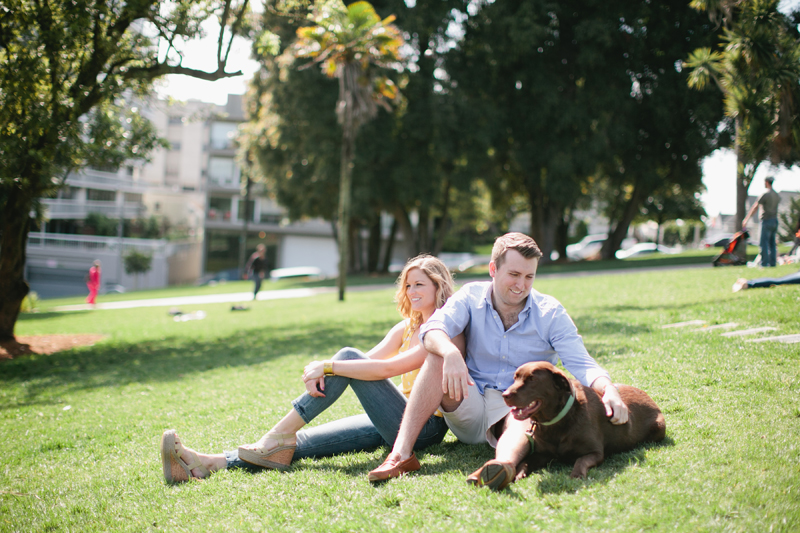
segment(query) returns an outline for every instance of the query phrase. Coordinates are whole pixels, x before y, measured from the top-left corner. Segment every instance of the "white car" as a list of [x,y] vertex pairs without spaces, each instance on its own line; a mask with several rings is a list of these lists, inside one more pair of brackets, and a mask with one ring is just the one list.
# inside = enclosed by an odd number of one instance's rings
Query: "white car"
[[[594,257],[601,251],[603,243],[607,240],[608,234],[592,234],[585,237],[576,243],[566,247],[567,259],[574,261],[578,261],[588,259]],[[622,249],[627,249],[635,245],[637,241],[632,238],[625,238],[621,245]]]
[[607,234],[595,234],[586,236],[578,242],[566,247],[566,252],[568,260],[577,261],[586,259],[595,255],[601,250],[603,242],[607,239]]
[[655,253],[673,254],[679,252],[676,249],[650,242],[637,244],[625,250],[618,250],[615,255],[617,259],[626,259],[631,257]]

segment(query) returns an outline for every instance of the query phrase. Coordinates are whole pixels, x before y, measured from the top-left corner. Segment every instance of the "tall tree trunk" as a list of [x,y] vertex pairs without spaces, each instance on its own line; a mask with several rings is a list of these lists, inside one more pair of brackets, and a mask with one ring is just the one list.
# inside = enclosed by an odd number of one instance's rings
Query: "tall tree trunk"
[[339,301],[344,301],[346,286],[346,279],[350,254],[350,230],[352,175],[355,135],[355,129],[352,105],[352,97],[348,98],[344,93],[344,75],[340,79],[340,90],[342,94],[340,101],[345,101],[344,117],[342,123],[342,139],[340,169],[340,191],[338,215],[339,221],[339,252],[338,295]]
[[363,260],[363,242],[360,236],[360,224],[351,218],[350,233],[350,258],[348,272],[351,273],[360,273],[364,271]]
[[449,176],[446,176],[444,183],[443,200],[441,212],[441,217],[438,226],[434,228],[435,233],[434,236],[431,253],[437,256],[441,253],[445,237],[449,226],[448,221],[449,209],[451,193],[451,182]]
[[746,215],[746,205],[748,185],[746,183],[745,170],[746,162],[743,148],[741,146],[741,141],[743,118],[737,115],[735,122],[735,135],[736,137],[735,146],[737,162],[736,173],[736,204],[735,231],[742,227],[742,224]]
[[[751,162],[752,167],[747,171],[748,162],[739,141],[740,137],[743,120],[742,116],[737,116],[735,124],[736,126],[736,154],[737,158],[736,181],[736,211],[734,232],[739,230],[742,226],[747,211],[746,204],[750,184],[760,163],[761,162]],[[734,253],[743,260],[747,261],[747,239],[741,239],[734,249]]]
[[556,229],[558,225],[559,206],[553,202],[549,200],[541,185],[539,179],[535,180],[528,180],[528,185],[527,190],[531,215],[531,236],[537,244],[542,252],[543,256],[540,260],[540,264],[550,262],[550,253],[554,250]]
[[431,253],[430,238],[431,234],[430,221],[430,210],[427,208],[418,208],[417,244],[418,242],[418,253]]
[[[30,219],[28,215],[32,207],[25,194],[16,188],[11,188],[8,192],[7,202],[0,214],[0,228],[2,228],[2,239],[0,243],[0,342],[14,342],[14,328],[19,314],[22,301],[29,292],[29,286],[24,277],[27,239],[30,225]],[[25,216],[17,215],[25,212]]]
[[602,259],[615,259],[615,252],[620,249],[622,242],[627,235],[630,225],[638,212],[644,195],[642,189],[643,189],[642,180],[636,180],[633,191],[630,197],[627,201],[622,215],[620,219],[609,233],[608,239],[604,243],[601,250]]
[[377,272],[380,258],[381,238],[381,218],[379,212],[375,217],[369,229],[369,236],[367,248],[367,272],[372,273]]
[[397,218],[393,217],[392,223],[389,236],[387,240],[385,249],[384,254],[383,264],[381,268],[381,273],[388,273],[392,257],[393,250],[397,232],[399,226]]
[[558,218],[555,236],[555,245],[554,249],[558,252],[560,259],[565,260],[567,257],[566,252],[566,248],[568,244],[568,238],[569,226],[572,220],[571,209],[567,209],[563,209],[561,214]]
[[406,260],[419,254],[419,247],[414,230],[411,223],[409,215],[402,206],[397,206],[394,212],[395,221],[397,222],[402,233],[406,251]]

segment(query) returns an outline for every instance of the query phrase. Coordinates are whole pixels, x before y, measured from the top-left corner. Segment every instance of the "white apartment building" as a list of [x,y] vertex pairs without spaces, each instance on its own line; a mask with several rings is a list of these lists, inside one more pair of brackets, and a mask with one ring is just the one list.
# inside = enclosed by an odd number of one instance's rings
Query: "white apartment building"
[[[246,239],[244,235],[245,200],[236,159],[235,139],[239,124],[244,121],[242,95],[230,95],[227,105],[221,106],[193,100],[183,103],[156,101],[139,111],[153,123],[171,147],[155,151],[147,164],[133,164],[114,173],[86,169],[68,176],[67,185],[54,199],[42,199],[47,211],[46,220],[39,230],[31,232],[27,250],[26,275],[33,289],[45,298],[85,293],[84,277],[93,260],[100,259],[103,265],[103,283],[106,290],[121,286],[128,290],[192,283],[211,273],[224,271],[229,279],[236,277],[243,243],[245,258],[252,253],[259,242],[267,245],[270,268],[316,267],[326,276],[337,275],[338,252],[330,223],[320,220],[287,223],[284,210],[264,194],[263,187],[252,186]],[[114,220],[157,222],[168,233],[160,239],[123,238],[118,230],[113,237],[93,235],[87,221],[98,214]],[[151,270],[146,274],[132,277],[124,271],[124,256],[134,249],[142,250],[153,258]]]

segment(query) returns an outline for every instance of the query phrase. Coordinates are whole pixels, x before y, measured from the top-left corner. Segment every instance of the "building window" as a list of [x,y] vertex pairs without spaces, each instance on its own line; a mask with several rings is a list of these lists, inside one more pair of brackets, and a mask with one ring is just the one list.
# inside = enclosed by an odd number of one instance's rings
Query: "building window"
[[211,197],[209,200],[209,208],[207,212],[207,218],[210,220],[230,220],[232,202],[230,198]]
[[177,141],[171,141],[170,144],[170,150],[175,151],[179,151],[181,148],[181,143]]
[[261,223],[270,224],[280,225],[283,218],[282,214],[266,213],[261,213],[260,220]]
[[235,163],[234,159],[229,157],[211,157],[209,160],[208,173],[209,179],[214,183],[221,186],[238,186],[239,182],[239,170]]
[[116,191],[109,191],[93,189],[87,189],[87,199],[90,201],[114,202],[116,198]]
[[[244,220],[246,212],[245,209],[245,200],[238,200],[238,210],[237,212],[238,220]],[[249,215],[248,221],[254,221],[254,213],[255,201],[251,200],[247,202],[247,207]]]
[[59,190],[57,196],[58,198],[71,200],[76,199],[78,189],[70,186],[66,186]]
[[183,117],[177,116],[170,116],[168,122],[170,124],[182,124],[183,122]]
[[235,140],[238,128],[237,123],[230,123],[216,122],[211,125],[210,138],[211,149],[223,150],[235,148]]

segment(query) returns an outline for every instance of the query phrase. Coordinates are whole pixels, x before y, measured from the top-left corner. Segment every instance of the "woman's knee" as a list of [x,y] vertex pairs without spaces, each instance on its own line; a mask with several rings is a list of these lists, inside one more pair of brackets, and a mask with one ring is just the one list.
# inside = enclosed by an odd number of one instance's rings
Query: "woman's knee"
[[351,360],[366,359],[366,357],[361,351],[354,348],[348,347],[344,347],[331,359],[339,361],[346,360]]

